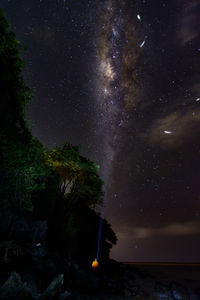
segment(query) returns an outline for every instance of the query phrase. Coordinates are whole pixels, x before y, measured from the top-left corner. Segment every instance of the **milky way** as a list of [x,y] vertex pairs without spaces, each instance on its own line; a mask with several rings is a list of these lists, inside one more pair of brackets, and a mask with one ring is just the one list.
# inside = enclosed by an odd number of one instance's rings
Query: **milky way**
[[200,59],[200,5],[199,0],[120,0],[86,0],[82,1],[44,0],[14,0],[10,1],[2,0],[1,5],[5,10],[12,27],[23,47],[27,49],[25,53],[26,67],[24,73],[26,81],[36,92],[30,108],[30,125],[33,135],[37,136],[42,143],[50,148],[61,145],[65,141],[81,146],[81,154],[100,165],[100,171],[105,183],[105,198],[102,212],[117,234],[118,242],[111,252],[111,257],[121,261],[200,261],[200,193],[199,189],[200,167],[200,75],[199,71]]
[[120,139],[121,132],[121,128],[126,127],[137,103],[139,98],[138,77],[137,65],[140,51],[133,23],[130,19],[131,14],[129,14],[130,8],[125,1],[114,1],[110,0],[105,5],[100,22],[97,44],[97,54],[98,76],[97,82],[99,94],[98,98],[102,119],[102,128],[104,132],[104,140],[108,155],[107,160],[104,161],[104,168],[108,175],[104,175],[108,181],[109,170],[115,155],[115,150]]

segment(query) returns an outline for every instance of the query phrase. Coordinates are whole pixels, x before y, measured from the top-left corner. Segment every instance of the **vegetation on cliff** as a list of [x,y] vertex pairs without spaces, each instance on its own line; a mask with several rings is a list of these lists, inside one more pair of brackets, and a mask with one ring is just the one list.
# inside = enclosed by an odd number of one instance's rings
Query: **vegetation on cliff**
[[[21,58],[22,50],[19,42],[11,30],[2,10],[0,9],[0,122],[0,212],[3,217],[0,226],[0,238],[2,243],[15,240],[16,244],[27,240],[26,234],[21,235],[21,239],[17,240],[19,235],[11,228],[10,219],[23,219],[24,224],[27,223],[29,227],[36,222],[44,222],[47,226],[47,233],[42,241],[46,246],[57,251],[63,256],[67,258],[71,257],[81,262],[89,263],[96,254],[97,239],[98,233],[99,215],[94,208],[102,203],[103,197],[102,187],[103,183],[98,174],[98,166],[88,159],[80,155],[79,148],[66,143],[54,149],[48,149],[32,136],[26,121],[26,108],[32,97],[32,91],[26,86],[22,74],[24,63]],[[102,259],[108,259],[111,246],[116,243],[116,237],[107,221],[103,219],[102,248]],[[1,253],[1,262],[6,266],[4,249]],[[30,236],[32,231],[28,230]]]

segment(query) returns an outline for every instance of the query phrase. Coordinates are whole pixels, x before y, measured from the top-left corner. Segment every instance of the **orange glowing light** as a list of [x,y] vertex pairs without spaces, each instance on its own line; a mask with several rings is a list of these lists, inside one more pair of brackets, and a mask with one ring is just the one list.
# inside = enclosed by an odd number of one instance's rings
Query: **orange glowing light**
[[92,263],[92,267],[93,269],[97,269],[99,265],[99,263],[96,258]]

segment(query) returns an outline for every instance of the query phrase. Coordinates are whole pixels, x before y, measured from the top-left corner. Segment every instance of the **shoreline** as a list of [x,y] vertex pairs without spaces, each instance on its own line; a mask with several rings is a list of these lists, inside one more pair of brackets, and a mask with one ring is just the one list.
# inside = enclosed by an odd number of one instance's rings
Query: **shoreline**
[[132,265],[149,266],[183,266],[183,267],[185,266],[200,267],[200,263],[191,263],[169,262],[170,263],[166,262],[119,262],[119,263],[127,265]]

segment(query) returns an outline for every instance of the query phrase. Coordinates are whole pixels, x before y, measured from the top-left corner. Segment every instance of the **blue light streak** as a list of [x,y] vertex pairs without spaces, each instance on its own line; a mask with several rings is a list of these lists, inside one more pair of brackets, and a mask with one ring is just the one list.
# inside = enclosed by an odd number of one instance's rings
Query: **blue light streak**
[[97,261],[99,259],[99,255],[100,247],[101,240],[102,230],[103,220],[100,215],[99,227],[98,236],[97,254]]

